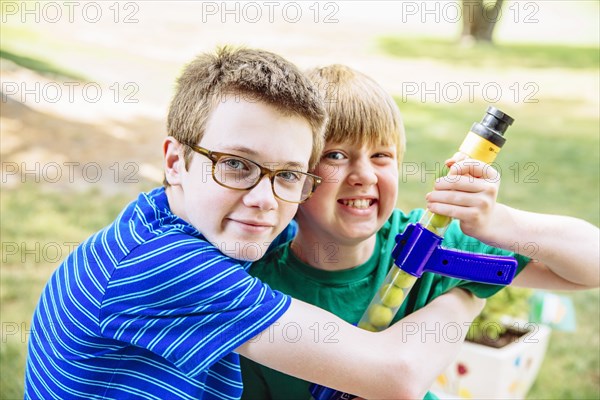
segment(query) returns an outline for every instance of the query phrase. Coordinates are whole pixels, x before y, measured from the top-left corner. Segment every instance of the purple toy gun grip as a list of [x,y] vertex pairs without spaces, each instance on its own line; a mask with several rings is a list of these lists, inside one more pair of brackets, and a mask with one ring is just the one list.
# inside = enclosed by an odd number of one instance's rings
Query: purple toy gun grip
[[446,249],[440,246],[443,238],[426,229],[419,224],[411,224],[406,229],[404,233],[396,237],[397,244],[392,253],[397,266],[404,271],[419,278],[423,272],[431,272],[451,277],[491,284],[507,285],[511,283],[517,268],[517,262],[513,257],[476,254],[457,250]]

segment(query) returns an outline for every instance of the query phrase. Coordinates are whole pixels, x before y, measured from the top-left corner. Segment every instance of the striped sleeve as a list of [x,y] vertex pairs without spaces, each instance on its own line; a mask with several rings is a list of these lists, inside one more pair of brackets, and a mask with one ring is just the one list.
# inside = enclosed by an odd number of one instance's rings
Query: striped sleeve
[[198,244],[198,239],[172,234],[148,241],[132,251],[113,273],[102,302],[100,316],[101,333],[106,337],[129,343],[148,350],[166,359],[191,378],[197,376],[225,356],[275,322],[289,308],[290,298],[248,275],[240,265],[207,243]]

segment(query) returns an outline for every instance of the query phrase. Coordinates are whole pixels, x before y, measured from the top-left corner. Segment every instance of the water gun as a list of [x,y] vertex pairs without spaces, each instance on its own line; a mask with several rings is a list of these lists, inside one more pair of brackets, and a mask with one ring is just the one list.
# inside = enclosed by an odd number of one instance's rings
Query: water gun
[[[392,253],[394,264],[377,293],[373,298],[358,324],[360,328],[374,332],[381,331],[388,327],[416,281],[425,271],[461,279],[491,284],[507,285],[511,283],[517,268],[517,261],[512,257],[477,254],[441,247],[443,237],[451,221],[449,217],[426,211],[418,223],[408,225],[404,232],[395,238],[396,245]],[[466,157],[482,161],[489,164],[493,162],[506,140],[503,135],[515,120],[495,107],[489,106],[481,122],[473,124],[458,151]],[[310,393],[315,400],[342,400],[351,399],[356,396],[319,385],[313,384],[310,388]]]

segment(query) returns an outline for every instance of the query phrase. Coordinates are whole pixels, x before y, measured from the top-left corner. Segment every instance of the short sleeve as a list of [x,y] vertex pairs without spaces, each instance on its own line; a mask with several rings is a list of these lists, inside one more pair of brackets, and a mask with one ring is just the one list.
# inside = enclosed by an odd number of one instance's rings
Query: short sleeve
[[291,299],[280,292],[272,290],[259,280],[248,275],[236,261],[225,256],[207,242],[186,235],[167,235],[148,242],[137,248],[119,263],[112,276],[101,305],[100,318],[101,333],[105,336],[146,349],[168,360],[190,377],[196,376],[276,321],[289,307]]

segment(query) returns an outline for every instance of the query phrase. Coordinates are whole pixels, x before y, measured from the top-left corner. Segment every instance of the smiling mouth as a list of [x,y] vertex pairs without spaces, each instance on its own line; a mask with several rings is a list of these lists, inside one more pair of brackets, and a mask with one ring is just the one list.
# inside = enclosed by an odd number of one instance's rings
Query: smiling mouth
[[346,206],[359,209],[366,209],[370,207],[371,205],[375,203],[375,199],[342,199],[337,201],[344,206]]
[[262,228],[268,228],[273,227],[273,225],[267,223],[255,221],[239,220],[233,220],[235,221],[242,224],[253,227]]

